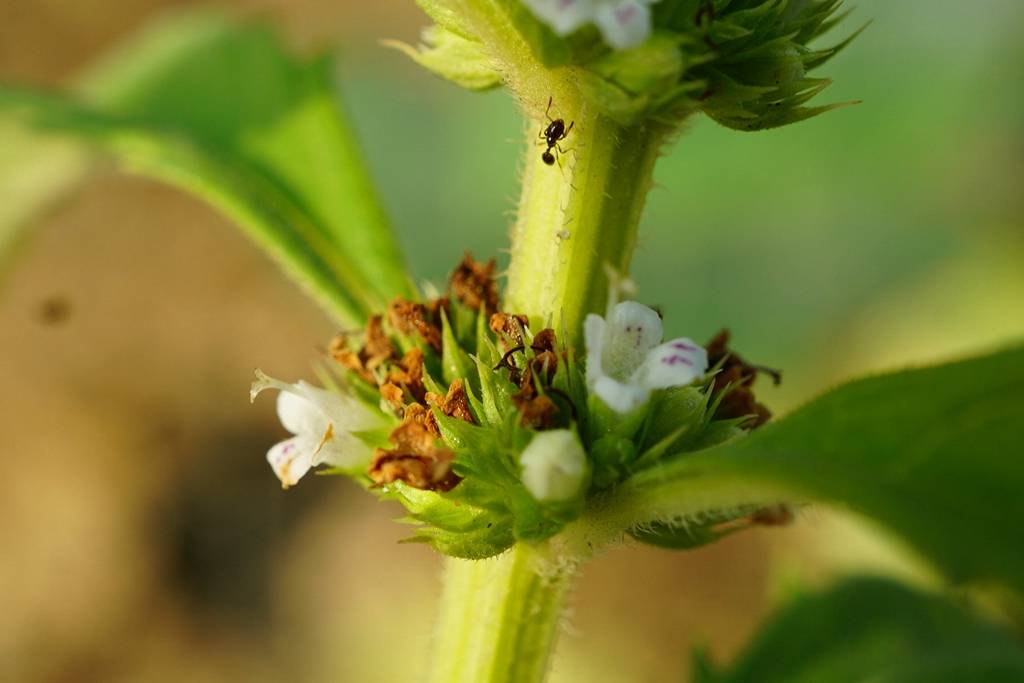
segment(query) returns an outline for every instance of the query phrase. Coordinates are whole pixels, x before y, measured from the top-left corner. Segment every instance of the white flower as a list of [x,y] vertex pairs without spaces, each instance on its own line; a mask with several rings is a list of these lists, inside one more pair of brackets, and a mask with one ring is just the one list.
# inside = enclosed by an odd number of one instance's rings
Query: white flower
[[618,50],[624,50],[642,44],[651,34],[651,12],[648,6],[659,0],[523,0],[536,16],[547,24],[560,36],[566,36],[587,23],[596,23],[606,43]]
[[587,315],[584,327],[585,344],[587,353],[586,374],[588,388],[595,393],[611,408],[620,413],[627,413],[645,403],[654,389],[688,385],[706,372],[708,364],[706,350],[687,338],[680,338],[661,344],[663,329],[661,319],[653,309],[632,301],[617,303],[610,311],[607,321],[596,314]]
[[569,500],[579,492],[586,474],[587,465],[586,454],[576,434],[570,430],[560,429],[540,432],[535,435],[520,456],[521,476],[523,483],[534,498],[543,502]]
[[290,384],[271,378],[257,369],[257,379],[252,385],[251,400],[267,388],[278,389],[277,412],[282,425],[295,436],[274,445],[267,453],[267,460],[285,488],[292,486],[313,467],[323,464],[347,468],[367,465],[372,455],[372,449],[350,432],[379,428],[385,425],[385,418],[353,397],[315,387],[303,381]]

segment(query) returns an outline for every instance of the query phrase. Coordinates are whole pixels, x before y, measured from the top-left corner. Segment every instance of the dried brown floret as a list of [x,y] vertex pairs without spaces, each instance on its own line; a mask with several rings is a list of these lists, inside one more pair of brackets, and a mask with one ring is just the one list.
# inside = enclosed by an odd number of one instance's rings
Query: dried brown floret
[[534,373],[543,379],[548,386],[552,382],[557,370],[559,358],[556,350],[557,342],[555,333],[551,328],[546,328],[538,333],[531,344],[531,348],[535,353],[535,357],[531,360],[530,365]]
[[375,380],[372,373],[365,367],[357,351],[352,350],[348,345],[348,338],[343,334],[334,338],[331,342],[328,351],[330,356],[343,367],[351,371],[368,383],[375,384]]
[[531,344],[531,348],[538,353],[545,351],[556,353],[557,339],[554,330],[550,328],[545,328],[536,334]]
[[396,351],[394,346],[383,329],[383,315],[374,315],[369,318],[365,334],[365,345],[361,352],[366,367],[373,370],[389,359],[395,356]]
[[771,411],[757,400],[749,383],[744,384],[746,380],[738,368],[732,368],[716,375],[716,385],[719,378],[723,380],[723,387],[733,382],[728,392],[722,399],[715,413],[717,419],[729,419],[747,416],[753,416],[751,420],[743,425],[746,428],[753,429],[766,423],[771,417]]
[[438,434],[431,415],[425,407],[419,404],[406,405],[403,422],[393,430],[389,438],[394,447],[390,449],[379,448],[375,451],[368,473],[376,484],[381,485],[400,480],[415,488],[448,491],[461,480],[452,469],[454,455],[450,450],[438,445]]
[[549,429],[556,426],[556,418],[559,412],[559,408],[549,397],[538,392],[534,383],[532,367],[528,365],[522,374],[519,391],[510,397],[520,413],[520,425],[536,429]]
[[445,396],[429,392],[425,395],[428,404],[435,406],[444,414],[474,424],[475,420],[470,409],[467,396],[462,379],[454,379]]
[[420,349],[414,348],[404,354],[403,358],[390,366],[385,384],[395,385],[409,394],[412,402],[423,402],[426,390],[423,380],[423,367],[424,355]]
[[713,367],[721,363],[721,371],[715,376],[713,390],[720,391],[729,386],[729,392],[723,398],[714,415],[721,420],[749,416],[755,416],[746,426],[752,429],[761,426],[770,419],[771,414],[767,407],[757,401],[754,395],[753,385],[759,372],[769,374],[777,385],[781,380],[781,374],[777,371],[749,364],[741,357],[729,349],[730,332],[724,328],[706,346],[709,364]]
[[450,302],[448,296],[444,296],[429,300],[424,304],[430,320],[440,322],[442,311],[446,315],[450,315]]
[[399,450],[404,450],[423,455],[431,453],[435,448],[435,441],[439,436],[430,419],[430,414],[425,406],[418,404],[410,404],[406,409],[402,423],[392,431],[388,439]]
[[377,315],[369,319],[364,335],[364,344],[358,352],[350,348],[349,335],[343,334],[336,337],[331,343],[329,350],[330,355],[342,366],[354,372],[363,379],[372,384],[376,384],[374,371],[388,360],[394,357],[395,351],[394,347],[384,331],[382,324],[382,316]]
[[516,354],[523,354],[526,359],[526,364],[541,380],[544,386],[550,386],[557,371],[559,357],[554,350],[557,344],[553,330],[546,329],[537,334],[529,349],[535,353],[531,359],[526,352],[526,348],[521,344],[508,349],[494,369],[498,370],[503,368],[509,370],[509,381],[518,386],[522,387],[527,377],[523,372],[524,368],[520,368],[516,361]]
[[553,351],[542,351],[535,356],[530,362],[530,366],[534,374],[542,378],[546,385],[550,385],[556,373],[558,364],[558,357]]
[[[729,348],[730,334],[729,329],[722,329],[706,346],[709,364],[713,367],[724,360],[723,370],[730,369],[736,367],[740,369],[739,376],[744,377],[744,383],[748,385],[752,384],[758,373],[764,373],[772,377],[774,384],[778,385],[781,381],[781,372],[762,366],[750,364]],[[716,379],[716,389],[719,386]]]
[[520,397],[520,392],[511,397],[520,412],[520,424],[525,427],[540,430],[556,427],[556,417],[559,412],[557,405],[546,395],[536,395],[531,398]]
[[330,355],[341,365],[354,372],[363,379],[372,384],[377,384],[374,371],[388,360],[394,357],[395,351],[394,347],[383,329],[382,316],[377,315],[370,318],[364,333],[364,344],[360,350],[356,351],[351,348],[349,341],[349,335],[343,334],[336,337],[331,343],[329,350]]
[[528,317],[522,314],[512,314],[499,312],[492,315],[489,322],[490,329],[496,334],[505,351],[524,345],[523,331],[528,325]]
[[400,412],[404,410],[405,402],[404,398],[405,394],[401,387],[390,382],[384,382],[379,388],[382,398],[395,408],[396,412]]
[[489,316],[497,310],[499,301],[497,286],[495,279],[496,261],[492,259],[485,263],[475,262],[468,250],[462,260],[450,276],[449,284],[451,293],[461,303],[473,310],[478,311],[482,308],[485,315]]
[[440,353],[442,348],[442,336],[438,310],[432,311],[422,304],[401,299],[396,299],[389,304],[388,315],[390,324],[397,332],[407,335],[417,335],[435,351]]

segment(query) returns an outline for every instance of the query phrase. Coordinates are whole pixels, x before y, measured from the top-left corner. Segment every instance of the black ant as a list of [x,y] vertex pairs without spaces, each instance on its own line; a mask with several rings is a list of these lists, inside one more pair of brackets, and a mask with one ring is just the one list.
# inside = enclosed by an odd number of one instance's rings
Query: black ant
[[552,104],[552,99],[550,96],[545,115],[550,122],[546,128],[540,132],[539,138],[546,142],[547,148],[542,154],[542,161],[549,166],[554,164],[556,160],[556,156],[552,152],[552,148],[556,149],[560,154],[565,152],[558,144],[558,142],[565,139],[574,126],[574,121],[569,124],[567,129],[562,118],[552,119],[549,114],[550,108]]

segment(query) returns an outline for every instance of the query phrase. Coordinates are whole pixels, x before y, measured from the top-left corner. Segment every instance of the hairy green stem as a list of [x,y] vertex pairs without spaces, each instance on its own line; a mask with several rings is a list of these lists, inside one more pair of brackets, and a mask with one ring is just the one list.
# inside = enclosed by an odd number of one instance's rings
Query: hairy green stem
[[551,115],[576,124],[559,145],[566,151],[560,154],[560,165],[548,166],[540,159],[544,146],[538,135],[548,121],[536,122],[531,126],[517,222],[514,228],[506,307],[512,311],[526,313],[534,323],[566,330],[570,342],[577,341],[585,314],[603,310],[608,292],[607,267],[624,274],[628,272],[644,202],[651,183],[653,168],[666,131],[654,125],[623,127],[583,106],[575,108],[571,101],[552,108]]
[[433,683],[535,683],[543,680],[547,672],[569,588],[574,572],[571,565],[557,565],[544,550],[520,543],[499,557],[476,561],[447,558],[440,614],[432,650],[434,659],[429,680]]

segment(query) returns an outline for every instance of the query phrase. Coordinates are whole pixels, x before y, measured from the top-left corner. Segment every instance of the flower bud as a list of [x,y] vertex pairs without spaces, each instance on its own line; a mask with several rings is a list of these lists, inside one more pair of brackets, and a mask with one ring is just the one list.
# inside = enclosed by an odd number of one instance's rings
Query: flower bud
[[553,502],[569,500],[581,492],[587,472],[587,461],[585,451],[576,434],[572,430],[561,429],[541,432],[535,436],[521,454],[522,481],[529,492],[540,502]]

